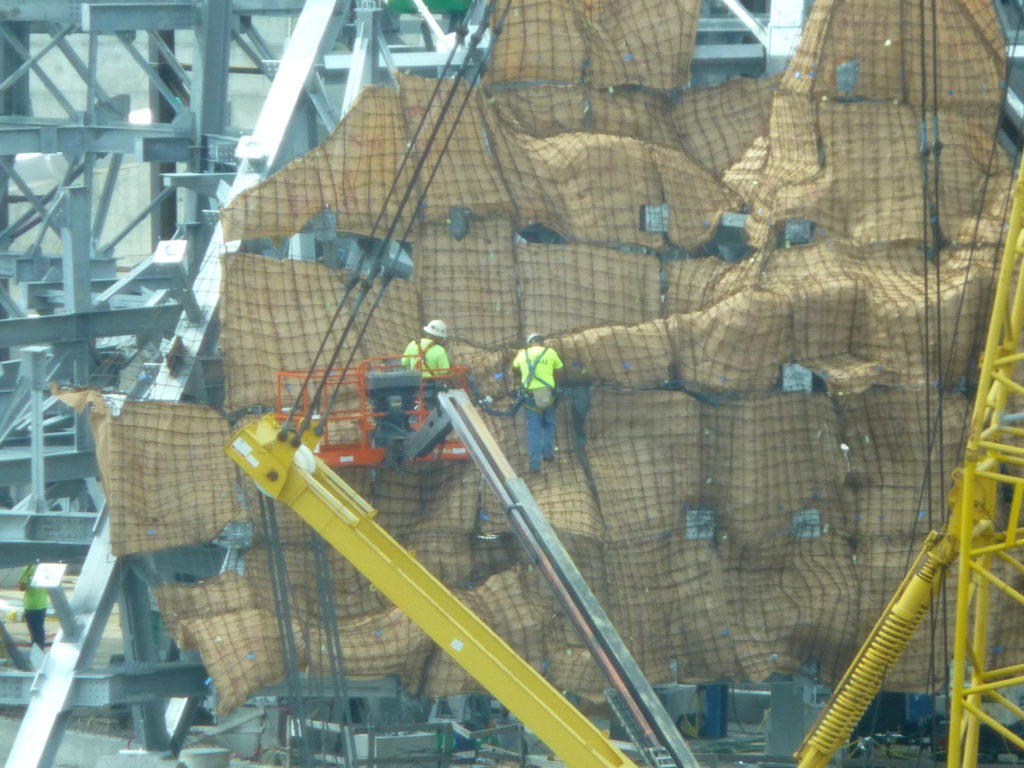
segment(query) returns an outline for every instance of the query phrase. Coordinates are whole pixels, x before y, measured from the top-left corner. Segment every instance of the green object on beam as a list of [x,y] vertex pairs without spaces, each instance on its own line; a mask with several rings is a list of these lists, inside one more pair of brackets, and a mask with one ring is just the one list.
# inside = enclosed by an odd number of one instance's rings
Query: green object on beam
[[[471,0],[425,0],[425,4],[430,11],[441,13],[463,13],[467,11],[471,3]],[[388,0],[387,6],[390,10],[401,13],[417,13],[418,10],[413,0]]]

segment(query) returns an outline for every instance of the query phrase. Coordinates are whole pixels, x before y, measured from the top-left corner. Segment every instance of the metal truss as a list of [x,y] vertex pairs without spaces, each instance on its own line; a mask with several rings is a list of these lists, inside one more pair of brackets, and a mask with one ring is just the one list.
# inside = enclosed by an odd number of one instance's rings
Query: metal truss
[[1020,470],[1024,463],[1024,414],[1014,411],[1024,390],[1019,368],[1024,355],[1020,352],[1021,330],[1024,319],[1024,245],[1020,242],[1024,226],[1024,175],[1018,178],[981,369],[963,469],[953,493],[954,509],[948,532],[959,542],[956,614],[951,684],[948,759],[949,766],[976,766],[982,732],[986,727],[1017,749],[1024,749],[1024,737],[1011,728],[1024,719],[1019,692],[1024,680],[1024,662],[1013,636],[1024,602],[1020,576],[1024,573],[1024,527],[1021,517],[1024,500],[1024,482]]

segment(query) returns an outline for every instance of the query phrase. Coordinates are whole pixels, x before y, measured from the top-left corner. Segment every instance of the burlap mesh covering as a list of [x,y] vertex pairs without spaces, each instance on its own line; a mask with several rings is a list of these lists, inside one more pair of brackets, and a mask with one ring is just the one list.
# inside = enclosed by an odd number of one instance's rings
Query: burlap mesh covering
[[[395,225],[396,237],[405,238],[410,210],[417,209],[421,221],[446,223],[451,206],[465,207],[478,217],[510,212],[517,227],[538,221],[571,238],[601,243],[627,243],[655,248],[664,243],[662,236],[638,230],[639,206],[667,202],[676,213],[669,218],[669,237],[684,247],[695,247],[708,240],[721,213],[739,204],[734,194],[682,151],[609,134],[577,133],[538,139],[503,126],[491,106],[477,91],[452,137],[453,149],[438,166],[440,142],[427,154],[427,169],[438,168],[436,180],[420,205],[416,196]],[[415,77],[400,77],[398,90],[367,88],[354,105],[346,118],[323,144],[256,187],[243,193],[221,214],[227,237],[236,238],[290,235],[314,214],[329,209],[335,213],[339,230],[382,235],[397,213],[399,194],[387,197],[398,168],[399,154],[411,140],[421,117],[440,109],[440,98],[430,112],[426,111],[431,84]],[[389,198],[388,216],[377,227],[376,211]],[[415,142],[417,157],[426,148],[426,130]],[[363,148],[358,156],[349,156],[354,134]],[[443,138],[454,123],[454,110],[445,116]],[[419,241],[420,233],[412,227],[412,237]],[[281,197],[280,207],[271,202]]]
[[254,580],[246,578],[233,571],[226,571],[211,579],[207,580],[201,589],[195,589],[190,585],[174,584],[170,583],[159,586],[155,591],[165,629],[183,647],[190,641],[184,630],[184,622],[218,614],[243,607],[252,608],[268,608],[262,598],[270,595],[254,590]]
[[585,79],[601,86],[613,86],[626,83],[639,84],[658,89],[673,88],[687,81],[690,59],[696,34],[698,10],[693,3],[676,0],[665,2],[639,0],[630,3],[545,0],[515,0],[504,23],[505,28],[492,55],[488,78],[493,83],[552,81],[571,83]]
[[[761,679],[814,667],[823,683],[834,683],[888,598],[928,526],[941,524],[950,469],[958,459],[968,392],[987,315],[1010,164],[997,149],[989,166],[1004,53],[992,9],[983,0],[939,0],[938,35],[939,63],[940,179],[922,200],[920,141],[921,104],[918,6],[886,0],[817,0],[793,60],[781,76],[685,90],[695,30],[694,3],[515,1],[481,89],[473,94],[434,186],[416,211],[396,223],[413,244],[414,278],[391,283],[356,356],[396,353],[434,316],[452,328],[451,358],[471,366],[478,387],[502,408],[511,404],[508,366],[526,332],[542,332],[562,357],[570,384],[557,412],[560,451],[529,486],[651,680]],[[521,550],[479,473],[463,463],[397,472],[356,470],[345,477],[380,510],[379,520],[557,686],[596,700],[606,685]],[[369,235],[434,84],[402,75],[397,89],[368,88],[325,144],[236,200],[222,215],[230,238],[288,237],[325,208],[336,214],[338,230]],[[348,276],[323,266],[238,254],[225,259],[222,339],[230,407],[273,404],[273,371],[309,366]],[[349,675],[401,674],[409,688],[439,694],[474,689],[476,684],[347,564],[331,554],[331,573]],[[252,552],[244,590],[224,578],[160,599],[202,651],[221,692],[237,682],[242,649],[222,652],[223,618],[248,610],[258,634],[273,629],[251,597],[270,594],[263,538]],[[317,669],[325,664],[308,530],[281,509],[281,536],[290,572],[290,596]],[[715,231],[725,212],[745,212],[749,255],[733,263],[714,256]],[[517,470],[527,467],[523,419],[485,419]],[[889,680],[889,687],[922,688],[928,674],[924,640],[919,638]],[[791,362],[814,372],[814,392],[780,392],[780,367]],[[1007,649],[1024,644],[1019,613],[994,616],[994,631]],[[640,205],[669,205],[667,233],[640,231]],[[811,244],[786,242],[783,220],[793,217],[815,222]],[[924,258],[925,210],[936,216],[942,247]],[[945,416],[930,453],[927,420],[941,393]],[[183,601],[217,614],[218,629],[208,631]],[[225,436],[188,412],[215,450]],[[467,209],[468,232],[456,226],[456,207]]]
[[222,417],[207,407],[153,402],[125,402],[105,399],[94,391],[58,393],[61,398],[80,411],[91,406],[90,421],[97,448],[96,455],[110,514],[111,547],[113,555],[147,552],[206,542],[214,538],[229,521],[242,517],[234,491],[235,467],[224,451],[230,432]]
[[[922,226],[919,146],[921,139],[920,105],[925,98],[941,127],[943,185],[929,192],[932,204],[943,213],[943,230],[951,237],[974,239],[973,219],[982,211],[987,214],[999,201],[981,198],[984,174],[1008,174],[1007,158],[998,151],[990,168],[989,150],[998,110],[1004,66],[1004,48],[993,8],[975,0],[945,0],[935,5],[935,18],[920,19],[922,8],[879,0],[832,0],[814,5],[798,47],[783,75],[773,100],[767,135],[752,144],[745,158],[725,174],[725,181],[743,190],[752,205],[747,230],[753,243],[769,245],[781,220],[790,216],[809,217],[835,237],[847,237],[859,243],[921,239]],[[1008,187],[1000,182],[986,188],[993,198],[1003,195]],[[922,61],[927,68],[926,92],[922,93]],[[992,230],[986,225],[977,236],[991,238]],[[933,77],[940,85],[932,90]]]
[[716,87],[693,88],[681,93],[666,93],[626,88],[599,88],[587,83],[570,86],[543,85],[507,87],[495,86],[491,90],[498,116],[517,131],[541,138],[572,133],[604,133],[671,148],[681,148],[692,159],[717,178],[743,155],[752,141],[766,131],[772,95],[780,78],[773,76],[756,80],[736,78]]
[[[216,684],[218,713],[227,714],[242,704],[253,690],[281,679],[284,671],[277,620],[271,611],[243,608],[182,621],[182,632],[189,637],[188,645],[199,651]],[[300,665],[304,667],[306,654],[300,630],[296,627],[294,633],[300,656]]]

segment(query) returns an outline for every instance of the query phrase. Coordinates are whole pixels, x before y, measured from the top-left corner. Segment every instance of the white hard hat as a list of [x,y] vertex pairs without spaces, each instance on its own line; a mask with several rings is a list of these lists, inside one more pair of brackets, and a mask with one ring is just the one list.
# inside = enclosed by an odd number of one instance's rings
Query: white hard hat
[[529,344],[535,341],[543,342],[543,336],[538,333],[529,333],[526,338],[526,343]]
[[441,319],[434,319],[423,327],[423,331],[444,340],[447,336],[448,330],[446,325]]

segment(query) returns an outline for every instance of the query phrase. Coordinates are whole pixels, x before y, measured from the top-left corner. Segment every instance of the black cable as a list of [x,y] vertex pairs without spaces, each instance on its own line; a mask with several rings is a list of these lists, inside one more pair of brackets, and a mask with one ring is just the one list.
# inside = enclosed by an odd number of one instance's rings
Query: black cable
[[[384,219],[389,204],[394,195],[405,168],[413,154],[420,134],[427,120],[444,78],[451,67],[456,52],[463,43],[467,31],[464,25],[460,25],[456,32],[456,41],[451,50],[428,100],[427,105],[417,124],[382,204],[370,232],[369,237],[373,238]],[[358,278],[366,260],[365,254],[361,254],[346,285],[346,290],[338,304],[330,323],[300,388],[291,414],[297,413],[303,395],[325,349],[327,342],[347,299],[355,285],[359,282]],[[294,424],[294,417],[289,415],[288,424]],[[377,249],[378,258],[383,249]],[[303,426],[308,428],[308,420]]]
[[[494,4],[493,0],[485,8],[481,22],[472,36],[466,57],[452,85],[420,159],[413,179],[408,186],[402,200],[400,210],[392,220],[385,241],[390,242],[420,171],[424,166],[456,93],[459,83],[465,76],[470,53],[476,50],[486,29]],[[479,78],[479,74],[487,57],[478,66],[476,77],[468,83],[462,101],[440,148],[436,160],[417,198],[414,210],[420,210],[437,172],[446,156],[452,139]],[[384,275],[384,282],[377,297],[367,314],[344,367],[350,367],[375,311],[392,276],[389,269]],[[492,37],[491,48],[499,35],[511,6],[511,0],[506,0],[506,4]],[[401,240],[407,240],[416,221],[414,216],[410,216]],[[340,387],[335,389],[324,412],[326,416],[332,409]],[[332,359],[332,366],[341,348],[340,342]]]
[[[958,336],[972,270],[977,252],[977,245],[981,221],[995,157],[999,143],[1000,119],[1005,110],[1008,99],[1010,77],[1012,73],[1013,59],[1007,56],[999,104],[985,170],[982,181],[966,265],[964,272],[963,286],[954,316],[949,346],[950,351],[955,347]],[[1001,220],[1005,226],[1010,211],[1009,202],[1011,198],[1016,172],[1015,167],[1008,180]],[[961,421],[961,427],[958,443],[962,452],[966,444],[967,432],[971,414],[968,409]],[[935,448],[934,442],[941,439],[941,430],[933,429],[926,450],[929,460]],[[951,381],[953,374],[952,368],[954,356],[949,354],[945,368],[941,373],[942,381]],[[1017,45],[1024,30],[1024,14],[1020,14],[1014,36],[1013,47]],[[916,506],[920,508],[924,498],[924,483],[921,484]],[[995,258],[992,269],[994,275],[998,272],[999,259]],[[917,522],[916,518],[911,531],[912,537],[916,534]],[[1024,122],[1017,128],[1024,134]],[[947,520],[950,512],[947,506]],[[969,361],[975,356],[968,356]],[[998,253],[998,243],[995,247]]]
[[282,650],[285,681],[292,712],[297,723],[296,729],[299,736],[301,768],[314,768],[313,756],[307,733],[307,720],[298,669],[298,654],[292,629],[287,568],[283,553],[274,500],[261,493],[260,498],[261,520],[265,537],[269,573],[275,613]]
[[[340,704],[339,724],[345,726],[349,724],[350,716],[349,698],[336,604],[334,585],[330,578],[331,571],[328,553],[323,539],[319,533],[310,529],[317,588],[316,592],[324,643],[328,660],[329,678],[333,700]],[[346,742],[346,754],[349,746]]]
[[[919,53],[920,81],[919,153],[920,163],[922,234],[922,274],[924,303],[923,334],[925,397],[926,443],[932,439],[931,427],[931,372],[932,356],[930,351],[931,323],[929,252],[930,232],[929,217],[931,202],[929,198],[929,173],[930,151],[928,140],[928,70],[926,64],[926,0],[918,0],[918,30],[921,42]],[[930,516],[932,497],[931,466],[930,456],[926,454],[923,481]],[[908,565],[913,555],[912,547],[908,545],[907,560]],[[939,255],[936,248],[935,258],[938,263]]]
[[[977,251],[977,242],[995,155],[999,142],[1000,121],[1008,100],[1010,77],[1012,73],[1013,59],[1007,56],[999,106],[997,110],[990,148],[978,200],[978,209],[975,219],[963,281],[963,286],[954,317],[949,347],[955,348],[969,284],[971,271]],[[943,392],[939,389],[940,405],[928,430],[926,458],[928,468],[937,440],[940,466],[944,466],[943,415],[941,404]],[[932,63],[934,75],[932,86],[933,102],[938,105],[937,62],[937,16],[933,0],[932,19]],[[936,615],[932,613],[930,641],[931,653],[929,664],[929,678],[932,682],[932,694],[936,692],[935,639],[939,625]],[[952,376],[953,355],[948,356],[946,364],[942,365],[942,338],[939,330],[938,354],[939,358],[940,382],[950,381]],[[932,230],[938,244],[938,199],[940,186],[937,169],[934,180],[935,220]],[[942,646],[948,649],[948,613],[946,603],[942,602],[939,607],[944,619],[941,623],[943,635]],[[962,452],[966,442],[970,413],[969,409],[961,421],[959,444]],[[941,146],[938,136],[938,122],[936,109],[934,123],[936,167]],[[918,494],[918,509],[924,499],[926,483],[930,493],[930,481],[927,473]],[[1024,15],[1019,15],[1013,46],[1017,46],[1024,24]],[[941,323],[941,284],[937,274],[937,295],[939,299],[940,315],[937,324]],[[1009,200],[1015,174],[1011,174],[1004,200]],[[1002,219],[1004,223],[1009,212],[1009,206],[1004,204]],[[933,715],[933,744],[937,738],[936,723]],[[929,525],[934,528],[931,516],[933,506],[929,501]],[[994,274],[998,269],[998,258],[993,265]],[[947,507],[947,521],[951,510]]]
[[[391,241],[411,196],[414,187],[425,165],[449,110],[459,83],[464,79],[470,65],[471,55],[480,43],[493,7],[493,0],[485,6],[481,22],[472,37],[462,63],[457,71],[412,174],[382,242],[378,244],[373,271],[365,282],[364,299],[380,269],[381,259]],[[335,348],[330,361],[311,401],[311,406],[305,417],[295,439],[308,428],[312,415],[321,401],[330,373],[338,359],[359,310],[355,309],[351,314],[349,322]],[[384,284],[378,297],[363,323],[344,368],[350,367],[373,313],[393,275],[390,267],[384,273]],[[448,142],[439,154],[435,168],[424,188],[419,199],[421,203],[429,187],[437,167],[443,161]],[[330,412],[337,390],[324,414]],[[406,237],[415,219],[414,214],[406,231]],[[429,112],[425,110],[420,122],[425,121]],[[409,152],[414,150],[415,144],[410,141]],[[453,132],[457,124],[457,118],[452,127]]]

